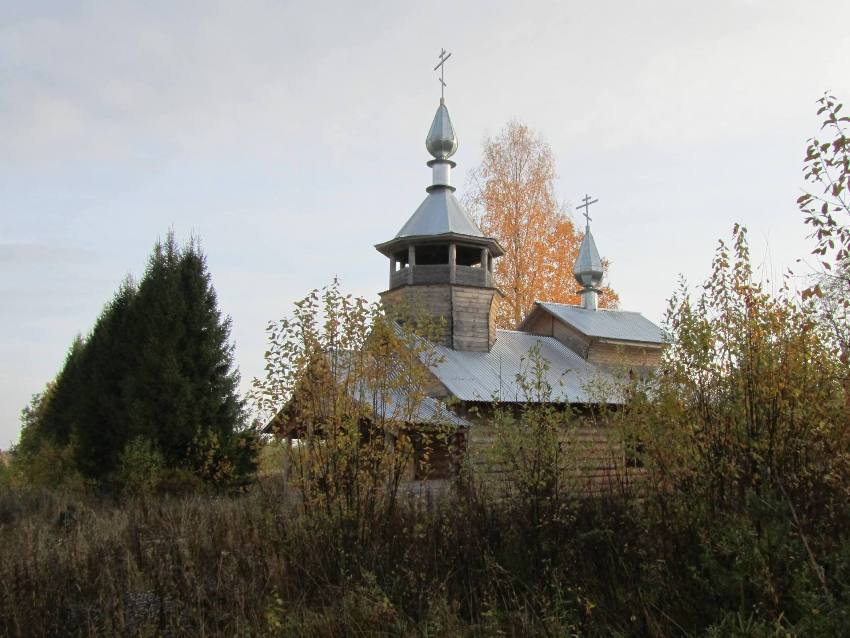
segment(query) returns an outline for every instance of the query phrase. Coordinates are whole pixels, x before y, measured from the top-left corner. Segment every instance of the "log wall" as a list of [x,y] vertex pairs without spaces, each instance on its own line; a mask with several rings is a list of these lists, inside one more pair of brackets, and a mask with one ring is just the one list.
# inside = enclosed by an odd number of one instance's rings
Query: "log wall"
[[[567,469],[566,481],[580,493],[596,493],[608,489],[618,489],[638,482],[644,470],[634,465],[634,457],[627,459],[627,451],[621,437],[612,430],[588,424],[580,424],[566,427],[561,438],[561,443]],[[476,423],[467,432],[467,454],[474,473],[486,483],[490,482],[497,483],[508,478],[505,466],[501,464],[497,452],[497,433],[493,427]]]
[[441,344],[459,350],[488,351],[495,340],[495,328],[491,309],[497,289],[471,286],[438,284],[430,285],[401,286],[381,293],[381,299],[386,306],[406,309],[415,313],[422,312],[436,319],[442,319],[444,325],[436,341]]

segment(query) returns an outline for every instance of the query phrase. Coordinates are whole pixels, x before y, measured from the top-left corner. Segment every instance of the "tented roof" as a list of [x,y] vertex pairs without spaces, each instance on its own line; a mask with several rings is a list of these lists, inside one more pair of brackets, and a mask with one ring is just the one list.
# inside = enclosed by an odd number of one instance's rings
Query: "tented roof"
[[451,189],[446,187],[437,187],[430,190],[424,200],[395,237],[398,238],[421,236],[439,235],[451,233],[479,238],[483,238],[483,234],[469,214],[455,197]]

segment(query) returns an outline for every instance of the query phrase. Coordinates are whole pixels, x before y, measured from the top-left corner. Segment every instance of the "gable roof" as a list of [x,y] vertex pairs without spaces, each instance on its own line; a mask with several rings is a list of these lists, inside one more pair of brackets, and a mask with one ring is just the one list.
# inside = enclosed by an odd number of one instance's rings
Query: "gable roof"
[[[469,427],[470,422],[453,411],[440,399],[428,396],[419,397],[412,403],[409,395],[402,386],[376,387],[359,378],[355,383],[347,385],[347,392],[354,401],[365,408],[373,420],[403,422],[412,425],[448,425],[456,427]],[[339,383],[344,383],[352,372],[351,362],[357,358],[354,350],[336,349],[323,355],[335,364],[335,377]],[[267,422],[261,430],[266,434],[278,429],[287,427],[288,414],[293,404],[291,396]],[[319,396],[320,406],[330,409],[328,396]],[[390,376],[396,381],[399,370],[390,372]],[[295,425],[290,427],[290,433],[298,430],[303,426]]]
[[[432,372],[454,396],[463,401],[488,402],[493,400],[505,402],[525,402],[531,399],[516,378],[521,374],[530,381],[531,370],[530,353],[536,345],[548,366],[544,373],[544,381],[552,388],[548,403],[601,403],[618,404],[624,401],[617,391],[620,381],[610,372],[587,362],[554,338],[522,332],[498,329],[496,339],[490,352],[459,351],[437,344],[433,344],[439,356],[438,363],[431,368]],[[600,398],[600,392],[604,393],[604,399]]]
[[394,421],[402,421],[418,425],[449,425],[457,427],[468,427],[471,423],[454,412],[443,402],[438,399],[428,396],[418,399],[413,405],[409,404],[409,397],[403,388],[394,388],[387,393],[380,392],[374,389],[359,387],[353,394],[354,399],[363,405],[369,406],[375,419]]
[[[593,310],[571,305],[538,301],[535,305],[589,337],[657,344],[667,343],[662,329],[639,313],[628,311],[597,309]],[[536,309],[522,322],[521,327],[525,325]]]

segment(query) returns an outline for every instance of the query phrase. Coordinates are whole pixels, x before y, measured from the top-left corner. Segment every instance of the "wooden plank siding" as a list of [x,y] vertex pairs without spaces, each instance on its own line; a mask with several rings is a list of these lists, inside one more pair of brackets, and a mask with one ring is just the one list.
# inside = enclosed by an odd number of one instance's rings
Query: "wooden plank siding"
[[434,341],[451,348],[452,332],[452,308],[451,287],[444,285],[418,285],[416,286],[404,286],[380,293],[381,301],[388,307],[416,313],[424,313],[438,320],[442,319],[444,323],[440,333]]
[[553,337],[583,358],[587,359],[587,355],[591,345],[591,338],[586,335],[556,319],[549,312],[539,312],[532,319],[526,329],[533,334]]
[[491,309],[497,290],[493,288],[483,288],[472,286],[441,284],[433,285],[406,285],[381,293],[381,299],[387,307],[403,308],[415,312],[422,312],[445,323],[435,342],[459,350],[487,352],[495,340],[495,326]]
[[591,346],[588,352],[587,359],[592,363],[628,367],[655,367],[660,364],[663,348],[659,346],[633,344],[597,339]]
[[495,337],[491,332],[490,311],[495,291],[491,288],[484,288],[452,286],[452,290],[453,348],[457,350],[488,351]]
[[540,311],[531,317],[526,327],[528,331],[534,334],[553,337],[591,363],[627,367],[651,367],[660,365],[664,345],[605,339],[586,335],[547,312]]
[[[606,489],[620,488],[624,481],[628,484],[638,484],[645,470],[627,462],[626,449],[621,439],[612,431],[588,424],[568,427],[564,432],[561,441],[566,458],[567,482],[582,494],[596,493]],[[495,482],[505,479],[506,468],[500,464],[496,450],[498,444],[496,430],[491,426],[476,424],[471,427],[467,434],[466,452],[474,473],[485,482]]]

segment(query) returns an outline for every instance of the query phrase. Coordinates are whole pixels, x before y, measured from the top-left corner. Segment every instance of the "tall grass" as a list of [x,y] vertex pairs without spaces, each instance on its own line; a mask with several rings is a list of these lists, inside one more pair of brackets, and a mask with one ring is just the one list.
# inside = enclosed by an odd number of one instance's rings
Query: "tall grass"
[[[752,503],[756,516],[718,516],[668,495],[663,508],[651,501],[631,502],[612,495],[558,500],[545,520],[531,517],[531,506],[519,501],[491,500],[474,491],[455,492],[435,501],[410,493],[364,542],[353,521],[317,510],[306,513],[293,506],[292,497],[277,481],[266,480],[244,495],[137,500],[114,504],[48,492],[7,493],[0,503],[0,634],[12,636],[121,636],[566,635],[606,636],[731,635],[837,635],[849,624],[850,542],[832,529],[802,541],[780,496]],[[830,588],[825,592],[808,553],[813,552],[827,573]]]

